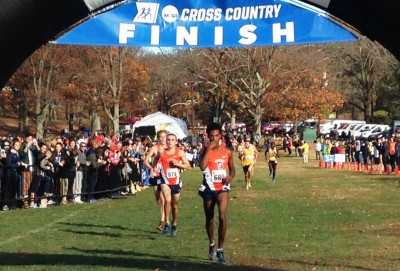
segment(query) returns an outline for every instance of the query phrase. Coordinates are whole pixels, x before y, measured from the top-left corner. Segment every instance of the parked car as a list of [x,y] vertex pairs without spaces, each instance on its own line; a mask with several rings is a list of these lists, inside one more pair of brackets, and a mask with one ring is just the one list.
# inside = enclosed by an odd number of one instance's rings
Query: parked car
[[374,125],[376,126],[371,129],[363,132],[362,133],[360,137],[363,140],[368,140],[371,135],[376,135],[386,130],[389,130],[390,132],[390,126],[388,125]]
[[361,128],[364,124],[356,123],[345,123],[347,124],[342,124],[341,127],[337,130],[339,138],[344,139],[348,139],[353,136],[353,131],[354,131]]
[[389,130],[385,130],[383,131],[378,133],[372,134],[368,137],[368,141],[373,141],[377,139],[379,139],[383,137],[389,138],[391,134],[391,131]]
[[357,129],[353,130],[351,133],[352,138],[357,139],[359,139],[360,138],[362,133],[369,130],[373,129],[378,124],[365,124],[363,125]]
[[265,134],[274,134],[273,129],[277,127],[282,126],[282,122],[276,121],[271,121],[273,122],[264,123],[262,126],[262,132]]

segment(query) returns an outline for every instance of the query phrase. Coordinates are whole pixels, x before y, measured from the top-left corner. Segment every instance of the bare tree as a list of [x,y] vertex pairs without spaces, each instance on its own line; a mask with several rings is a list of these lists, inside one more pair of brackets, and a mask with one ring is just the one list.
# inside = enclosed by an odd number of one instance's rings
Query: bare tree
[[345,95],[347,96],[346,103],[362,113],[364,120],[369,122],[373,122],[373,116],[378,98],[382,95],[380,86],[383,79],[388,75],[388,68],[385,63],[385,59],[382,55],[382,48],[377,44],[366,39],[362,39],[355,44],[358,46],[350,46],[344,47],[339,58],[343,60],[342,65],[342,72],[340,77]]
[[104,110],[111,121],[114,135],[119,135],[119,124],[121,99],[126,91],[138,91],[135,87],[139,86],[141,87],[146,84],[148,80],[147,69],[136,57],[140,52],[127,47],[103,47],[101,48],[96,48],[100,63],[96,76],[102,76],[96,80],[95,87],[103,106]]
[[[25,91],[20,93],[29,100],[26,100],[26,110],[29,110],[29,105],[33,104],[33,108],[36,124],[36,136],[41,139],[44,135],[44,127],[46,122],[50,107],[54,103],[56,96],[55,90],[58,88],[58,70],[69,48],[56,46],[50,44],[42,47],[29,57],[23,64],[13,77],[16,79],[11,81],[15,89],[19,89]],[[33,97],[34,103],[30,102]]]

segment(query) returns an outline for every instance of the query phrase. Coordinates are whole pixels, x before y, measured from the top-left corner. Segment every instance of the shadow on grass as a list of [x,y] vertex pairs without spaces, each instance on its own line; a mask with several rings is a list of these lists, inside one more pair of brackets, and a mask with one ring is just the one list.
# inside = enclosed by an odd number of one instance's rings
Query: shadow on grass
[[[254,271],[279,271],[282,269],[272,269],[261,267],[244,266],[234,265],[222,265],[195,258],[185,257],[167,256],[143,254],[132,251],[104,250],[84,250],[76,248],[68,248],[81,253],[80,255],[72,254],[47,254],[25,253],[0,253],[0,261],[3,267],[10,266],[16,267],[19,266],[42,266],[46,269],[61,267],[69,267],[81,270],[88,266],[98,268],[109,268],[111,267],[149,270],[173,270],[180,271],[213,270]],[[84,255],[86,253],[89,255]]]
[[131,230],[130,228],[119,226],[121,225],[100,225],[85,223],[74,223],[62,222],[58,222],[58,224],[62,225],[71,226],[86,227],[95,228],[93,227],[100,228],[110,229],[119,230]]
[[[88,235],[99,236],[103,237],[122,238],[128,238],[143,237],[143,234],[128,234],[130,235],[125,234],[121,234],[105,232],[86,231],[65,230],[64,230],[64,232],[73,233],[73,234]],[[150,236],[146,238],[150,240],[154,240],[157,238],[153,237]],[[153,234],[156,235],[156,233]]]
[[[142,237],[144,233],[147,234],[156,236],[159,235],[159,232],[153,231],[139,230],[135,230],[133,229],[120,226],[110,225],[98,225],[94,224],[78,223],[71,223],[59,222],[58,224],[62,225],[71,226],[77,226],[81,228],[99,228],[109,230],[107,229],[122,230],[128,231],[131,233],[135,231],[139,232],[137,233],[139,234],[131,235],[131,237],[138,236]],[[62,231],[78,234],[90,234],[100,236],[104,236],[120,238],[128,236],[125,234],[113,234],[100,232],[90,231],[76,231],[69,229],[65,229]],[[154,239],[156,238],[150,237],[148,239]]]
[[88,235],[101,236],[105,237],[120,238],[126,237],[126,234],[120,234],[105,232],[86,231],[81,231],[69,230],[64,230],[64,232],[67,232],[75,234]]

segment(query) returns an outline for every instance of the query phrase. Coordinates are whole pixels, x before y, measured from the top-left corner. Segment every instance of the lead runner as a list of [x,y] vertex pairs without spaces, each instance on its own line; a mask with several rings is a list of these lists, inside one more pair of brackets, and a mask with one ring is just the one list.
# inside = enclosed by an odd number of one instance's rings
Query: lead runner
[[[203,149],[199,166],[203,173],[203,183],[199,189],[199,194],[203,199],[203,204],[206,220],[205,225],[209,241],[209,259],[214,260],[218,258],[219,264],[225,264],[226,262],[224,255],[223,248],[227,227],[227,213],[230,185],[235,175],[235,171],[232,153],[221,141],[222,133],[222,128],[220,124],[216,123],[210,123],[207,127],[206,131],[210,141],[208,146]],[[219,214],[218,237],[218,248],[216,253],[215,251],[214,228],[214,210],[216,204],[218,207]]]

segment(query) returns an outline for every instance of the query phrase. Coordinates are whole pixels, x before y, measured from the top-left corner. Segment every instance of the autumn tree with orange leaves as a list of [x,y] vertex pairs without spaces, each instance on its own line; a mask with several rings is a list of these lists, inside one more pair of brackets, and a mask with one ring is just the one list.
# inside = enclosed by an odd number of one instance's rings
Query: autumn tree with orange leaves
[[52,45],[48,45],[40,48],[25,61],[9,81],[9,86],[14,92],[14,97],[15,101],[18,105],[19,118],[23,120],[24,124],[23,130],[28,131],[28,116],[30,112],[34,112],[34,118],[36,125],[36,136],[42,139],[45,135],[44,128],[52,108],[56,108],[57,93],[55,92],[59,89],[60,67],[61,63],[66,59],[68,48]]
[[119,124],[121,103],[125,93],[130,92],[138,92],[146,86],[149,79],[146,66],[137,59],[139,51],[128,47],[96,47],[99,63],[96,67],[95,73],[97,78],[95,86],[104,110],[111,121],[113,126],[113,135],[119,135]]
[[332,87],[326,83],[325,74],[308,67],[298,67],[288,69],[279,73],[274,81],[273,92],[265,104],[275,117],[282,120],[290,120],[296,123],[304,119],[312,117],[322,120],[326,118],[330,112],[336,111],[342,107],[344,102],[343,95],[338,92],[334,91]]

